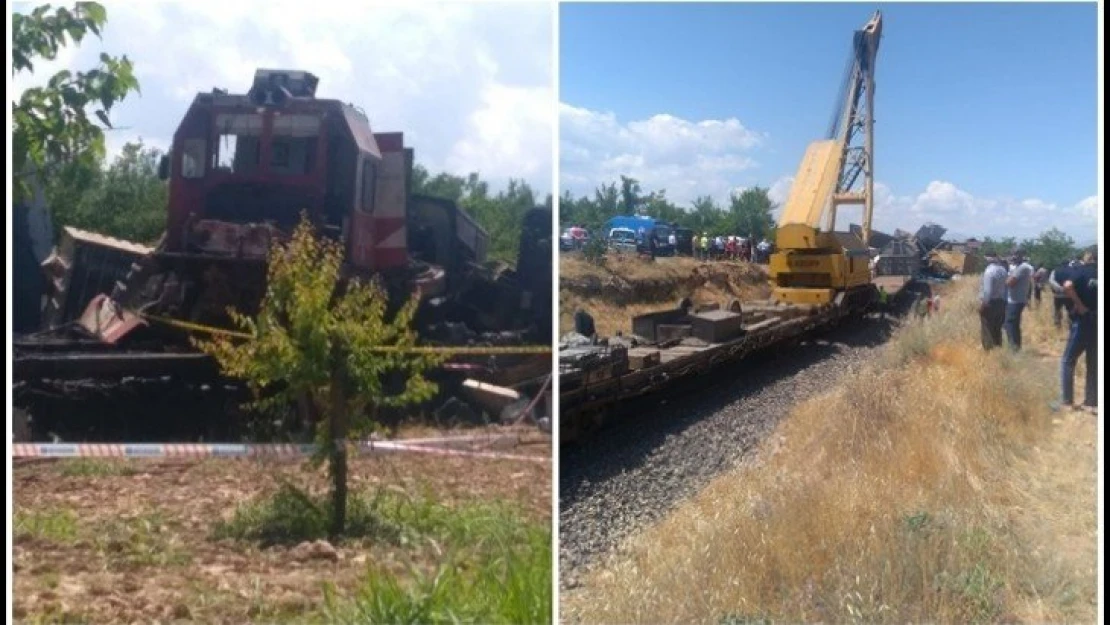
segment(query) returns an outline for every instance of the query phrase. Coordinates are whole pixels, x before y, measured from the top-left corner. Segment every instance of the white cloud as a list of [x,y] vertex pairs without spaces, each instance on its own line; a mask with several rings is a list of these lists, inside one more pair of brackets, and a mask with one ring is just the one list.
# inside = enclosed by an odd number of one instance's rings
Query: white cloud
[[[722,204],[732,194],[748,187],[756,164],[752,152],[767,145],[767,135],[747,128],[738,119],[691,121],[663,113],[643,120],[621,121],[613,114],[560,103],[560,192],[568,190],[576,196],[589,195],[597,185],[618,181],[620,174],[637,178],[646,191],[665,189],[670,200],[687,207],[698,196],[709,195]],[[1055,226],[1079,241],[1095,239],[1101,205],[1095,195],[1070,205],[1034,198],[981,197],[946,180],[933,180],[921,192],[901,195],[879,180],[875,184],[874,228],[891,233],[898,228],[915,231],[926,222],[937,222],[952,232],[976,235],[1032,237]],[[767,186],[770,199],[781,206],[787,200],[794,178],[788,174],[769,179],[765,174],[757,184]],[[860,222],[863,207],[844,207],[838,215],[837,227]]]
[[[52,66],[85,69],[94,65],[100,51],[129,55],[143,90],[112,111],[113,123],[126,128],[119,137],[144,137],[150,143],[166,146],[193,95],[216,87],[245,92],[256,68],[304,69],[320,77],[318,96],[352,102],[365,110],[375,131],[403,131],[419,162],[432,169],[461,174],[479,170],[497,188],[511,177],[524,178],[540,193],[551,192],[552,105],[551,8],[545,4],[436,3],[384,4],[337,11],[311,3],[252,2],[128,3],[107,1],[108,21],[102,41],[87,39],[77,51],[70,50]],[[13,82],[16,92],[49,76],[45,67],[31,79],[21,75]],[[111,137],[111,147],[124,143]]]
[[777,204],[781,205],[785,203],[793,184],[794,180],[794,176],[784,176],[775,181],[768,189],[768,195],[771,200]]
[[[948,181],[931,181],[920,194],[896,195],[889,186],[877,180],[874,189],[875,198],[873,228],[891,234],[897,229],[914,232],[925,223],[932,222],[944,226],[951,236],[981,236],[1031,238],[1051,228],[1058,228],[1080,242],[1096,237],[1099,205],[1097,196],[1090,196],[1073,205],[1061,205],[1036,198],[1017,199],[978,197]],[[771,188],[771,198],[781,203],[789,193],[792,178],[780,178]],[[848,209],[838,221],[838,228],[845,227],[848,222],[859,223],[861,211]]]
[[482,175],[492,174],[500,178],[507,177],[525,178],[526,180],[549,179],[551,170],[551,149],[539,150],[539,146],[550,146],[554,140],[551,119],[553,90],[540,88],[529,89],[494,85],[487,88],[482,97],[483,106],[472,114],[468,122],[469,133],[466,138],[456,143],[446,160],[446,167],[451,170],[462,171],[476,168],[471,163],[482,162]]
[[577,195],[589,193],[598,185],[615,181],[621,175],[628,175],[655,189],[666,189],[669,198],[681,204],[688,203],[700,195],[710,195],[720,200],[727,197],[734,188],[736,175],[757,166],[750,153],[765,142],[765,136],[745,127],[738,119],[692,121],[666,114],[658,114],[646,119],[623,122],[611,113],[594,111],[562,103],[560,107],[560,190],[568,190]]
[[1093,196],[1071,205],[1055,203],[1038,198],[1019,199],[1000,197],[979,197],[947,181],[932,181],[918,195],[895,195],[889,187],[877,182],[875,192],[875,228],[890,233],[896,228],[914,231],[924,223],[930,221],[940,224],[950,231],[975,236],[1013,236],[1019,238],[1031,238],[1050,228],[1060,229],[1078,241],[1096,237],[1098,222],[1098,199]]

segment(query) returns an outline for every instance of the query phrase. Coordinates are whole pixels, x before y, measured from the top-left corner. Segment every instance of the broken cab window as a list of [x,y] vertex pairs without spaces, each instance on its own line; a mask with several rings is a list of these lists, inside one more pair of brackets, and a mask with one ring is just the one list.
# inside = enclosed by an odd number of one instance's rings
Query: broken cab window
[[214,168],[225,173],[249,173],[257,171],[260,158],[260,142],[263,125],[261,116],[257,114],[218,114],[216,120],[219,137],[214,156]]
[[183,143],[182,158],[182,177],[192,179],[204,177],[207,146],[207,141],[204,139],[197,139],[185,139]]
[[278,174],[301,175],[312,173],[314,167],[321,124],[320,118],[312,115],[290,114],[275,114],[273,121],[273,137],[271,151],[271,171]]
[[368,213],[372,213],[374,209],[375,194],[376,188],[376,169],[373,161],[368,159],[363,161],[362,173],[361,198],[359,205],[362,211]]

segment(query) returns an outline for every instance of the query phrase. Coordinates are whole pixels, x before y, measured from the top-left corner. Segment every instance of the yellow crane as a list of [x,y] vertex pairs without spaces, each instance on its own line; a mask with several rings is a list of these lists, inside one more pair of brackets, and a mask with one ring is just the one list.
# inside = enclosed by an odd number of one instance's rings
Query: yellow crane
[[[873,140],[874,69],[882,30],[882,14],[877,11],[872,18],[854,33],[852,51],[826,139],[814,142],[808,146],[779,220],[776,235],[776,252],[771,256],[769,266],[773,297],[781,303],[822,305],[833,304],[853,308],[870,303],[877,294],[870,278],[868,246],[873,210],[874,161]],[[845,205],[863,205],[862,238],[849,231],[837,232],[836,227],[837,209]]]

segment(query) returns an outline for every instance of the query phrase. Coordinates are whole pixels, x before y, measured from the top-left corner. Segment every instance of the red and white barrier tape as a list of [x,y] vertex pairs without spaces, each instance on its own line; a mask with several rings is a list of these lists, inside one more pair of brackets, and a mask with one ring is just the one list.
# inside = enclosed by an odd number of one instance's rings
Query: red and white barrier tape
[[[310,455],[316,451],[316,445],[284,444],[172,443],[168,444],[107,443],[17,443],[12,446],[12,458],[201,458],[216,457],[239,458],[270,458],[303,456]],[[478,451],[460,450],[447,448],[450,444],[460,442],[447,439],[425,439],[410,441],[367,441],[358,443],[355,448],[363,455],[390,452],[408,452],[438,455],[541,462],[551,462],[547,456],[530,456]]]

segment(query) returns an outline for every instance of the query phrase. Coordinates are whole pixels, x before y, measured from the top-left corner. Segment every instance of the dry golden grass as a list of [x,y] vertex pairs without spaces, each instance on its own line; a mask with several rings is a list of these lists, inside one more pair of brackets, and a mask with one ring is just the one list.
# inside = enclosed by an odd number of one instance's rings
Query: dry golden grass
[[695,268],[707,264],[689,257],[674,257],[660,258],[653,262],[648,262],[630,253],[610,253],[606,258],[604,264],[600,265],[588,262],[579,255],[565,255],[560,259],[559,268],[560,279],[578,279],[590,276],[604,278],[612,274],[616,274],[628,280],[682,278],[691,274]]
[[717,302],[725,306],[733,297],[743,301],[766,298],[770,291],[765,269],[761,266],[738,262],[700,262],[687,257],[661,258],[652,263],[630,255],[608,257],[604,265],[595,265],[573,255],[560,260],[560,333],[573,330],[573,314],[580,309],[588,311],[594,318],[597,331],[604,337],[631,330],[631,317],[677,304],[685,296],[699,302]]
[[[585,580],[582,590],[562,594],[564,619],[589,623],[907,622],[1094,622],[1096,589],[1095,494],[1096,465],[1094,417],[1080,413],[1052,414],[1048,404],[1057,395],[1057,362],[1031,352],[982,351],[978,343],[978,321],[973,302],[974,279],[947,289],[942,312],[926,320],[907,322],[874,364],[829,395],[799,405],[752,460],[717,479],[657,525],[632,538]],[[1029,343],[1058,354],[1062,346],[1041,326],[1052,319],[1041,310],[1027,316]]]

